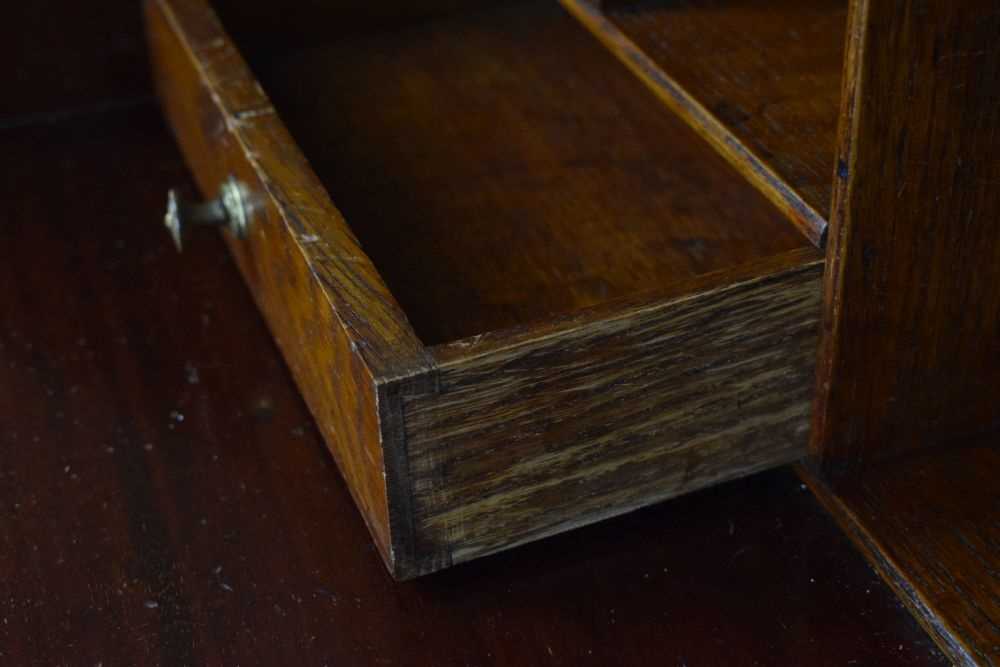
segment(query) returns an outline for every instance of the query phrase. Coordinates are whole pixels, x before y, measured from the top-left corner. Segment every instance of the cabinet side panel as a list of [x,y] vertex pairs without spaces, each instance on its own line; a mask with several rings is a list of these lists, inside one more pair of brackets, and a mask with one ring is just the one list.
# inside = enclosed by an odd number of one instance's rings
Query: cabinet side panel
[[405,397],[404,403],[418,553],[424,572],[623,513],[673,496],[800,458],[806,452],[820,306],[821,263],[816,262],[769,276],[585,322],[565,330],[480,349],[470,341],[468,352],[440,359],[440,393]]
[[833,206],[827,254],[823,333],[812,448],[830,475],[858,473],[879,460],[998,427],[997,388],[1000,383],[1000,190],[1000,12],[997,4],[974,1],[876,2],[853,0],[851,8]]

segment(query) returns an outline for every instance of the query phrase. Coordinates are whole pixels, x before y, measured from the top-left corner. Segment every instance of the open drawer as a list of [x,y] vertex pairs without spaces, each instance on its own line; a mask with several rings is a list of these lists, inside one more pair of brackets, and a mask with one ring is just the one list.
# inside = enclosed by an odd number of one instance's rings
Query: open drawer
[[158,86],[166,113],[202,191],[211,196],[230,177],[245,185],[250,214],[245,238],[226,238],[392,573],[412,577],[803,456],[807,442],[820,308],[821,255],[793,223],[556,3],[425,3],[422,8],[365,10],[363,3],[220,4],[221,21],[205,0],[148,0],[148,28]]

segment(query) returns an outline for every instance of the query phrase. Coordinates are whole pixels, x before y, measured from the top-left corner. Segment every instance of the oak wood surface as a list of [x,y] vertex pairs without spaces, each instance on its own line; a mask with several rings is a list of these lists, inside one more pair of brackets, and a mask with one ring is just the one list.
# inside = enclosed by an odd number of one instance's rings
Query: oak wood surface
[[[261,224],[251,227],[249,241],[256,241],[273,227],[290,237],[318,279],[342,324],[359,347],[358,353],[376,376],[393,373],[414,364],[419,366],[422,347],[378,273],[358,246],[354,234],[332,202],[313,172],[208,3],[203,0],[147,0],[152,55],[164,62],[154,62],[161,98],[180,142],[197,168],[193,170],[206,196],[214,196],[227,169],[241,169],[260,183],[247,183],[264,212]],[[284,219],[272,222],[267,219],[276,210]]]
[[881,458],[997,428],[997,388],[1000,384],[1000,233],[997,224],[1000,208],[996,185],[1000,178],[1000,44],[1000,13],[992,3],[938,1],[917,3],[853,2],[838,157],[839,164],[825,279],[824,322],[813,435],[814,450],[829,475],[847,474]]
[[808,241],[694,133],[668,111],[555,2],[527,2],[484,11],[469,11],[402,29],[369,32],[253,63],[268,94],[423,340],[432,345],[550,317],[807,245]]
[[[407,578],[798,457],[803,451],[808,403],[800,393],[812,371],[820,260],[805,238],[684,125],[674,119],[556,4],[532,3],[440,20],[388,34],[345,39],[258,67],[277,100],[295,99],[274,109],[204,0],[160,0],[149,3],[149,28],[157,81],[168,117],[205,194],[232,172],[253,192],[257,214],[246,239],[227,238],[394,576]],[[450,355],[447,369],[424,348],[351,232],[379,262],[426,339],[463,337],[469,361]],[[492,479],[490,514],[508,514],[508,522],[484,522],[482,499],[468,500],[476,481],[452,461],[468,457],[470,432],[494,433],[473,477]],[[278,117],[290,117],[353,226],[349,230]],[[491,357],[471,338],[488,325],[520,337]],[[608,471],[636,466],[649,459],[643,485],[614,490]],[[442,528],[435,514],[469,511],[470,521],[461,529]],[[538,463],[528,478],[507,474],[512,454]],[[501,400],[491,400],[507,366],[522,368]],[[601,405],[631,405],[621,419],[598,423]],[[575,321],[551,319],[596,303],[605,309]],[[536,491],[571,483],[578,503]],[[561,394],[574,397],[548,417],[542,408]],[[471,424],[457,440],[451,422]],[[637,392],[622,374],[640,376]],[[552,427],[560,422],[576,424],[578,432]],[[427,484],[440,496],[428,502]]]
[[957,665],[1000,665],[1000,486],[1000,451],[994,438],[980,438],[938,449],[921,451],[898,460],[877,464],[831,489],[820,479],[803,470],[820,499],[944,651]]
[[428,366],[427,355],[393,299],[311,171],[206,3],[199,0],[176,0],[168,4],[153,0],[147,3],[147,27],[160,98],[180,144],[206,196],[213,197],[224,180],[232,173],[253,193],[255,211],[247,239],[229,239],[234,255],[295,375],[387,563],[393,563],[396,514],[391,511],[386,481],[387,469],[384,415],[393,412],[393,405],[378,402],[379,385],[387,379],[423,374]]
[[4,222],[0,227],[0,663],[14,666],[93,665],[422,665],[571,666],[733,663],[837,665],[944,665],[933,645],[789,470],[772,471],[403,585],[391,581],[258,310],[222,242],[212,233],[193,236],[179,259],[159,223],[166,188],[188,184],[188,169],[154,108],[92,120],[0,133]]
[[[178,264],[156,221],[165,188],[184,180],[186,171],[152,113],[109,114],[104,120],[0,133],[0,158],[11,168],[0,186],[9,211],[0,230],[0,485],[0,659],[15,664],[288,664],[423,662],[427,664],[641,664],[672,659],[689,664],[730,661],[735,652],[751,661],[823,664],[940,664],[941,658],[855,556],[785,471],[761,475],[405,586],[389,584],[297,394],[218,241],[205,236],[188,246],[188,262]],[[32,26],[13,20],[0,28],[32,43]],[[392,619],[424,622],[409,632],[385,632]],[[97,39],[86,55],[102,58],[113,48],[113,40]],[[53,27],[71,24],[58,9],[44,15]],[[45,247],[44,262],[24,248]],[[94,94],[92,78],[80,88]],[[671,631],[649,620],[662,617]]]
[[612,316],[584,318],[539,332],[462,342],[435,349],[439,376],[433,392],[410,393],[403,400],[418,572],[436,569],[599,520],[715,483],[799,459],[806,451],[814,372],[822,261],[811,248],[734,284],[726,272],[716,277],[721,284],[701,285],[698,292],[620,310]]
[[748,0],[611,0],[562,0],[564,4],[673,110],[730,161],[815,243],[820,245],[829,211],[846,21],[845,0]]
[[[995,184],[1000,178],[1000,50],[996,41],[1000,19],[995,3],[933,1],[886,3],[852,1],[824,295],[824,327],[819,354],[812,445],[816,460],[816,488],[862,549],[955,662],[962,664],[997,664],[1000,643],[997,516],[1000,508],[996,479],[1000,464],[995,448],[1000,357],[1000,293],[996,276],[1000,260],[1000,235],[995,224],[1000,208]],[[973,434],[984,434],[978,445],[956,450],[956,443]]]

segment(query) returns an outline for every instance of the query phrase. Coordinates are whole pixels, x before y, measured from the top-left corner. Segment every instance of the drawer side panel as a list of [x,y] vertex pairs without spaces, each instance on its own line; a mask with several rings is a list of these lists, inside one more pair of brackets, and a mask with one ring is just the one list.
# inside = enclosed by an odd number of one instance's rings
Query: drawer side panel
[[393,568],[394,554],[383,448],[386,444],[379,414],[390,412],[392,406],[379,405],[379,386],[388,379],[423,378],[429,366],[427,354],[375,270],[363,253],[207,4],[202,0],[147,1],[147,28],[155,76],[164,111],[202,192],[212,197],[226,177],[233,174],[252,191],[255,217],[246,239],[226,239],[246,281],[259,306],[388,565]]

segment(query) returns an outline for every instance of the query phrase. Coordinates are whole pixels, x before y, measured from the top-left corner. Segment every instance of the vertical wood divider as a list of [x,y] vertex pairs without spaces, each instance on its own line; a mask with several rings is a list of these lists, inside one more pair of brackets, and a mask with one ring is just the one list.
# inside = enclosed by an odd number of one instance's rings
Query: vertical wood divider
[[828,478],[859,471],[871,463],[947,440],[990,430],[997,426],[996,388],[1000,379],[1000,224],[1000,14],[995,4],[971,1],[938,0],[888,3],[852,0],[850,17],[824,292],[824,309],[811,449]]

